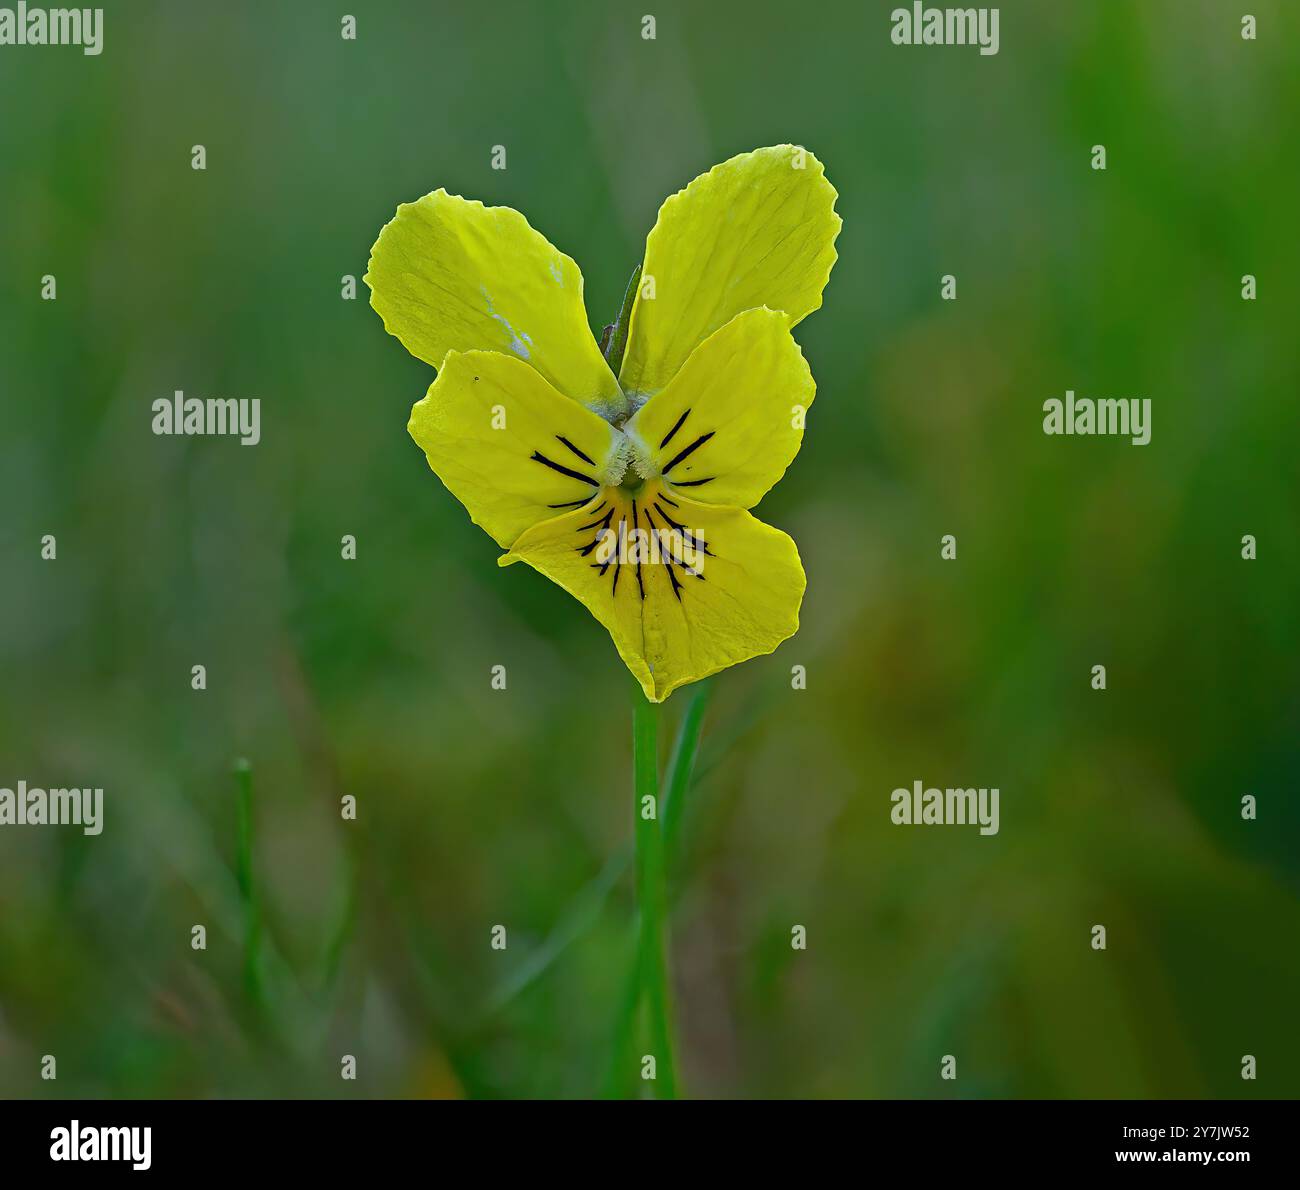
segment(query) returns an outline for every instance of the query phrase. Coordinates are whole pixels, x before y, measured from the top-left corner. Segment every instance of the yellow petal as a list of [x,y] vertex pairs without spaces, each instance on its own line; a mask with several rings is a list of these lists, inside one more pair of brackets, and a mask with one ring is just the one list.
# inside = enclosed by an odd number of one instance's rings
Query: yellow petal
[[427,456],[430,466],[471,515],[503,548],[508,548],[532,525],[589,503],[605,484],[620,482],[626,465],[626,441],[608,422],[564,396],[524,362],[496,352],[449,352],[438,376],[424,398],[413,406],[408,429]]
[[699,345],[664,389],[650,399],[623,428],[633,444],[633,464],[643,477],[662,476],[672,490],[706,503],[751,507],[777,482],[799,450],[803,435],[804,416],[815,395],[815,384],[800,349],[790,333],[788,314],[759,307],[742,313]]
[[[746,309],[765,305],[789,313],[792,326],[821,305],[821,294],[837,256],[833,244],[842,222],[833,209],[837,194],[814,155],[794,146],[782,145],[743,154],[722,163],[664,202],[647,242],[641,287],[633,312],[620,379],[625,392],[649,396],[665,386],[701,341]],[[647,278],[653,278],[654,298],[648,297]]]
[[[634,495],[624,488],[606,488],[596,506],[540,523],[522,536],[500,564],[524,561],[578,598],[611,634],[620,655],[652,701],[662,701],[677,687],[774,649],[797,630],[805,577],[793,539],[740,509],[708,505],[668,492],[651,480]],[[658,547],[650,544],[648,530],[658,534]],[[633,544],[646,552],[638,565]]]
[[413,355],[438,368],[448,351],[489,350],[508,353],[530,364],[561,393],[591,407],[617,413],[626,408],[623,396],[591,333],[583,303],[583,280],[577,265],[530,226],[522,214],[508,207],[488,207],[439,190],[413,203],[401,204],[373,247],[365,280],[371,289],[371,302],[387,328]]

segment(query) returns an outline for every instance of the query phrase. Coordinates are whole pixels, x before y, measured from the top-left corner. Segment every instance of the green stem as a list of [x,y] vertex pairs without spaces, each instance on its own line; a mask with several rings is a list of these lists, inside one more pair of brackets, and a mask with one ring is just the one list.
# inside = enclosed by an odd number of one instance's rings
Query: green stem
[[[680,719],[663,787],[661,813],[664,835],[665,866],[671,872],[675,862],[674,841],[680,830],[684,803],[694,771],[704,715],[711,692],[711,680],[703,680],[692,688],[685,710]],[[620,1098],[629,1095],[635,1086],[635,1027],[642,1000],[640,970],[636,955],[639,944],[639,921],[632,940],[633,961],[630,965],[624,991],[620,997],[609,1063],[603,1085],[603,1095],[607,1098]],[[618,874],[622,872],[633,856],[630,849],[618,857]]]
[[655,1062],[654,1092],[658,1099],[676,1098],[676,1079],[673,1050],[666,945],[667,906],[663,838],[660,823],[657,746],[658,708],[637,692],[633,718],[633,756],[635,799],[636,894],[639,911],[638,969],[644,1006],[647,1014],[650,1043]]
[[618,1099],[635,1097],[640,1061],[636,1049],[636,1028],[641,1000],[640,964],[636,957],[639,944],[639,922],[634,922],[636,936],[631,941],[631,958],[620,994],[609,1060],[603,1083],[602,1098]]

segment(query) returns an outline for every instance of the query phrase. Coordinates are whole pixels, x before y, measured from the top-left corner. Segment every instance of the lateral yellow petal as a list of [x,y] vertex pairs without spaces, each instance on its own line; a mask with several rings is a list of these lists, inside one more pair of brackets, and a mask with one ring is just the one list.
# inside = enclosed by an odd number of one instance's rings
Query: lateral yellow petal
[[[787,312],[792,326],[821,305],[821,294],[837,256],[834,245],[842,220],[833,210],[837,195],[815,155],[793,145],[780,145],[740,155],[714,167],[664,202],[647,241],[641,286],[632,316],[620,379],[624,392],[646,396],[663,389],[701,341],[746,309],[763,306]],[[653,279],[653,298],[649,297],[648,277]]]
[[801,447],[805,414],[815,395],[815,384],[801,350],[790,333],[788,314],[759,307],[740,314],[698,346],[675,376],[635,414],[623,429],[632,442],[634,467],[645,477],[661,476],[673,490],[705,503],[751,508],[780,478]]
[[526,363],[496,352],[447,353],[441,371],[424,398],[413,406],[408,429],[442,482],[498,544],[507,549],[529,528],[572,508],[588,505],[606,483],[619,483],[626,465],[626,439],[605,420],[562,395]]
[[798,629],[798,615],[806,579],[793,539],[741,509],[708,505],[669,493],[651,481],[634,496],[623,488],[603,491],[598,508],[612,509],[612,516],[594,516],[586,510],[543,522],[521,536],[510,553],[500,559],[502,566],[522,560],[578,598],[610,633],[621,657],[652,701],[662,701],[676,688],[774,649]]
[[622,394],[592,335],[583,304],[583,280],[576,263],[530,226],[522,214],[508,207],[489,207],[440,190],[400,206],[373,246],[365,279],[371,290],[371,303],[388,329],[413,354],[438,369],[448,351],[491,350],[510,354],[527,362],[563,394],[593,408],[617,414],[626,408]]

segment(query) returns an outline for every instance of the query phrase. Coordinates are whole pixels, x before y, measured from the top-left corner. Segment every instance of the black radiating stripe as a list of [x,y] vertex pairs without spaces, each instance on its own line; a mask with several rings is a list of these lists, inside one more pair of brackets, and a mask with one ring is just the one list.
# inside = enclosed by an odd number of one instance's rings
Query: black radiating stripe
[[[663,546],[661,545],[661,555],[672,576],[674,566],[680,566],[685,574],[690,572],[683,559],[674,560],[670,553],[662,554]],[[696,542],[693,534],[683,526],[679,525],[666,516],[656,503],[656,509],[668,524],[676,528],[685,538],[690,536],[692,543]],[[681,599],[679,592],[680,587],[674,576],[674,592],[678,597],[679,603]],[[647,521],[654,528],[653,520],[648,509],[645,510]],[[702,572],[696,571],[694,577],[702,579]],[[707,556],[709,552],[705,546],[703,551]]]
[[689,537],[692,543],[702,550],[706,556],[715,557],[701,537],[690,530],[683,524],[674,520],[661,508],[656,499],[655,508],[664,519],[669,526],[682,534],[684,538]]
[[535,450],[530,458],[539,462],[550,469],[588,484],[598,487],[598,481],[595,479],[556,463]]
[[661,508],[656,499],[655,507],[668,525],[673,528],[684,533],[686,530],[683,524],[674,520]]
[[667,475],[670,470],[714,436],[717,431],[711,431],[696,439],[693,443],[681,451],[666,465],[662,469],[661,473]]
[[626,522],[624,517],[620,522],[620,527],[618,533],[618,542],[610,557],[604,564],[596,563],[591,564],[593,568],[599,568],[599,577],[604,577],[612,563],[616,568],[616,573],[614,583],[616,587],[617,579],[618,556],[623,544],[623,535]]
[[[594,528],[598,526],[602,528],[608,527],[610,521],[614,513],[615,509],[611,508],[605,513],[603,519],[598,519],[587,524],[577,528],[574,532],[582,532]],[[599,512],[599,507],[592,511]]]
[[578,457],[595,467],[595,461],[586,454],[565,437],[561,435],[556,435],[557,439]]
[[712,481],[713,477],[706,478],[688,481],[673,481],[675,487],[689,487],[700,486]]
[[679,430],[691,411],[688,407],[682,414],[660,443],[660,449],[664,448]]

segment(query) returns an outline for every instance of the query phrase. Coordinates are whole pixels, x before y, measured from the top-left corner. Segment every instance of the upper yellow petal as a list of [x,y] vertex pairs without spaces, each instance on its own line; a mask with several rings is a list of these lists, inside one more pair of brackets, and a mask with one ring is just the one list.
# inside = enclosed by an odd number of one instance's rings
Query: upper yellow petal
[[423,399],[413,407],[408,428],[437,475],[480,525],[504,548],[509,548],[529,527],[589,502],[608,483],[618,484],[625,470],[626,440],[607,421],[565,397],[523,362],[498,352],[448,352],[439,375]]
[[560,392],[592,408],[616,415],[627,408],[619,387],[591,333],[583,303],[583,280],[576,263],[530,226],[522,214],[508,207],[489,207],[439,190],[414,202],[401,205],[372,248],[366,280],[371,289],[371,302],[386,326],[415,356],[439,368],[448,351],[490,350],[507,353],[527,362]]
[[759,307],[740,314],[698,346],[675,376],[635,414],[623,429],[633,443],[633,464],[644,476],[662,476],[673,491],[682,491],[700,502],[750,508],[776,483],[800,449],[806,412],[815,395],[815,384],[801,350],[790,333],[788,314]]
[[781,145],[743,154],[720,164],[665,201],[647,241],[641,286],[633,312],[620,380],[627,394],[651,395],[665,386],[699,344],[743,310],[763,306],[788,313],[791,326],[817,308],[836,255],[834,243],[842,222],[833,209],[837,194],[814,155],[796,146]]
[[[661,701],[678,687],[772,650],[797,630],[805,577],[794,540],[741,509],[708,505],[666,491],[652,480],[634,495],[622,487],[604,490],[595,506],[540,523],[522,535],[501,564],[524,561],[578,598],[611,634],[619,654],[652,701]],[[629,549],[633,532],[676,544],[657,547],[658,559],[633,561]],[[650,549],[646,536],[639,537],[640,549]]]

